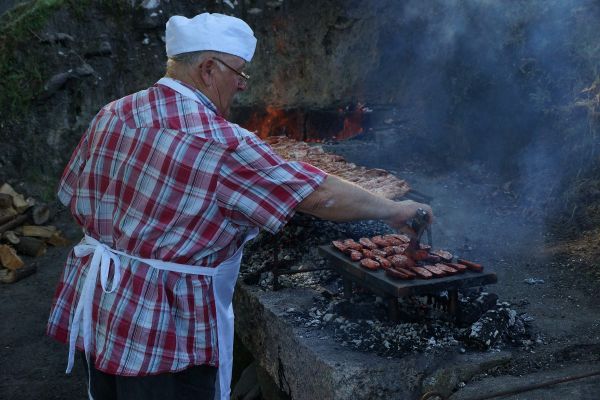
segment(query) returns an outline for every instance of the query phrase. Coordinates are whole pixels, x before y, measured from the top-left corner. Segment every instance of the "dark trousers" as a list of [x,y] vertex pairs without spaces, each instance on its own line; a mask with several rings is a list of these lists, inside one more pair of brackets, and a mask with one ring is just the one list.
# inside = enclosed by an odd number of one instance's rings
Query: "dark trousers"
[[107,374],[94,368],[90,360],[90,369],[84,355],[81,353],[86,374],[89,378],[90,392],[94,400],[206,400],[213,400],[214,396],[217,368],[210,366],[194,366],[181,372],[135,377],[118,376]]

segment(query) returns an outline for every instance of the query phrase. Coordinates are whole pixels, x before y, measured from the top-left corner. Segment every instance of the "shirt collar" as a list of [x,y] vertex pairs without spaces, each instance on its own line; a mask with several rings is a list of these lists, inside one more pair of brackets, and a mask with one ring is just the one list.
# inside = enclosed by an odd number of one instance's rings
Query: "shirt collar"
[[215,106],[209,98],[203,93],[199,90],[183,82],[173,78],[167,77],[163,77],[155,84],[157,84],[169,87],[182,95],[191,99],[204,105],[210,109],[216,114],[218,114],[217,110]]

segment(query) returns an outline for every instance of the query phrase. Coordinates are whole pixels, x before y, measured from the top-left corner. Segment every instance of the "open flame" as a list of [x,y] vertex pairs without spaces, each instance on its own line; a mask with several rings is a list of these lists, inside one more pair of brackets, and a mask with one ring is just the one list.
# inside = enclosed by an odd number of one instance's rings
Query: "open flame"
[[319,142],[330,139],[341,140],[350,138],[363,132],[363,121],[364,113],[369,111],[363,104],[359,103],[357,105],[341,108],[334,112],[307,112],[299,110],[289,110],[268,106],[265,111],[253,113],[243,125],[246,129],[254,132],[263,139],[270,136],[286,136],[300,141],[311,142]]

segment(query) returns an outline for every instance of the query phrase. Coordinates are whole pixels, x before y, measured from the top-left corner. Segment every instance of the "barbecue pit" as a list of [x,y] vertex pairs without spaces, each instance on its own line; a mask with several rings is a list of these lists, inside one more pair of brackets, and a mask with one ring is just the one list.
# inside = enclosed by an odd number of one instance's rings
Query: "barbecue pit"
[[387,299],[389,318],[393,321],[398,321],[398,298],[412,296],[428,296],[428,301],[430,305],[434,298],[437,302],[441,301],[437,293],[444,291],[448,291],[448,301],[444,306],[452,316],[457,317],[458,309],[458,290],[466,288],[496,283],[497,279],[496,273],[490,271],[486,268],[486,272],[477,272],[467,271],[461,274],[452,275],[433,279],[394,280],[385,275],[384,270],[371,271],[360,266],[359,262],[354,262],[350,260],[331,245],[321,245],[319,249],[320,254],[327,259],[332,267],[342,276],[344,288],[344,297],[350,298],[353,290],[353,284],[359,285],[382,297]]

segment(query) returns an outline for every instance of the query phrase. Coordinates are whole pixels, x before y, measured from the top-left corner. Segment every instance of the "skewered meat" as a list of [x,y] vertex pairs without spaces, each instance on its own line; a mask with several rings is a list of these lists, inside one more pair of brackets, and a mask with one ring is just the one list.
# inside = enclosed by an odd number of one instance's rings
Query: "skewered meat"
[[359,251],[354,250],[350,250],[350,254],[349,255],[352,261],[358,261],[362,259],[363,257],[362,253]]
[[439,268],[433,265],[424,265],[423,268],[424,268],[433,274],[433,276],[437,277],[441,277],[446,275],[446,272],[445,272]]
[[434,250],[430,251],[430,254],[440,257],[442,260],[447,261],[452,261],[453,257],[453,256],[450,252],[443,250],[441,250],[437,249],[439,250]]
[[424,268],[415,266],[416,267],[411,267],[410,270],[417,274],[420,278],[427,279],[429,279],[433,277],[433,275],[431,272]]
[[368,238],[360,238],[359,241],[360,244],[366,248],[371,250],[376,249],[379,247]]
[[439,268],[443,271],[451,275],[459,273],[457,272],[459,271],[445,264],[439,263],[438,263],[434,265]]
[[343,157],[325,152],[322,146],[313,144],[309,144],[283,136],[271,136],[264,140],[282,157],[287,160],[307,162],[331,174],[339,176],[356,184],[376,194],[389,199],[393,199],[398,198],[406,194],[410,189],[406,181],[399,179],[386,171],[379,169],[370,169],[347,162]]
[[380,265],[377,261],[370,259],[365,258],[360,261],[360,265],[370,270],[378,270],[380,266]]
[[468,268],[464,265],[456,263],[446,263],[446,265],[448,265],[453,268],[457,270],[457,271],[461,273],[466,271]]
[[406,280],[412,279],[414,278],[405,273],[400,271],[393,268],[389,269],[385,270],[385,274],[391,278],[395,279],[399,279]]
[[380,264],[381,268],[386,269],[391,268],[392,266],[391,262],[384,257],[383,257],[375,255],[372,258]]
[[393,267],[398,268],[411,267],[415,265],[413,260],[412,260],[407,257],[406,256],[397,254],[386,258],[391,262],[391,263]]
[[483,266],[479,264],[469,261],[462,259],[458,259],[457,262],[458,263],[466,266],[469,270],[477,272],[482,272],[483,270]]

